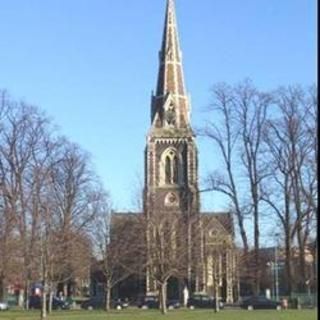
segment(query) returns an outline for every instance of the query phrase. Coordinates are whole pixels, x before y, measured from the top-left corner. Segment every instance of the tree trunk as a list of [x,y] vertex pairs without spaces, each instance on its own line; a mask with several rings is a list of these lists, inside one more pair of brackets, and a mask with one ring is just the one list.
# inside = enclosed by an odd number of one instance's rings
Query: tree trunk
[[[187,243],[188,247],[187,264],[187,288],[190,290],[192,283],[192,229],[191,225],[190,220],[188,221],[187,234]],[[187,218],[189,219],[191,218]]]
[[63,293],[64,297],[67,297],[68,295],[68,284],[65,282],[64,281],[63,288]]
[[214,305],[215,309],[215,312],[219,312],[220,311],[219,302],[219,281],[217,273],[215,276],[215,307]]
[[50,287],[49,294],[49,298],[48,313],[51,314],[52,312],[52,308],[53,296],[53,292],[51,288]]
[[4,300],[5,296],[5,278],[3,273],[1,273],[0,276],[0,301]]
[[299,284],[300,290],[305,291],[306,289],[306,272],[305,253],[305,248],[304,243],[302,239],[302,230],[301,226],[299,226],[297,232],[298,241],[299,251],[299,269],[300,279]]
[[285,264],[287,288],[287,292],[288,296],[291,296],[293,286],[292,281],[293,281],[292,277],[291,260],[291,246],[290,231],[287,231],[286,229],[285,236]]
[[238,221],[238,225],[240,230],[240,233],[244,249],[244,252],[247,257],[249,250],[248,240],[246,230],[244,224],[244,220],[240,206],[236,186],[230,164],[229,163],[227,167],[228,171],[228,174],[232,191],[233,195],[231,199],[233,201],[235,208],[235,213]]
[[219,267],[217,264],[217,262],[216,261],[213,268],[213,272],[214,288],[214,297],[215,301],[214,306],[214,310],[215,312],[219,312],[220,311],[219,306],[219,299],[218,301],[219,295]]
[[259,228],[259,217],[258,208],[256,208],[254,214],[254,269],[255,267],[254,274],[254,283],[255,281],[254,289],[254,293],[255,295],[259,295],[260,291],[260,264],[259,249],[260,251],[259,244],[259,239],[260,235]]
[[160,307],[162,315],[167,313],[166,299],[167,293],[167,283],[165,282],[160,285]]
[[105,311],[109,312],[110,310],[111,294],[111,289],[109,285],[107,285],[105,291]]
[[41,315],[40,319],[42,320],[47,318],[47,314],[46,297],[46,289],[45,291],[46,284],[44,280],[43,284],[42,295],[42,302],[41,311]]
[[24,302],[25,310],[29,310],[29,279],[27,279],[25,280],[24,291]]

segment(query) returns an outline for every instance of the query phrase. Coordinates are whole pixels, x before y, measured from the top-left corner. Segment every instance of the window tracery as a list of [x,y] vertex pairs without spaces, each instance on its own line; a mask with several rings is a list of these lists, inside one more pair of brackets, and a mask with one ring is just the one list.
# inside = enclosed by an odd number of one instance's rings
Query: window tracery
[[160,167],[160,178],[161,184],[178,184],[181,179],[180,175],[181,173],[179,161],[179,157],[177,153],[173,148],[168,148],[163,154],[161,158]]

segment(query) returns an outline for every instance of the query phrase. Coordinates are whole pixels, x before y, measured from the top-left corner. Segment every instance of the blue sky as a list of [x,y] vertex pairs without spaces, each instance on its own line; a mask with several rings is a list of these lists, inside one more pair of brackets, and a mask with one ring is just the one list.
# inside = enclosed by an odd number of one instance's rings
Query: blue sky
[[[155,86],[164,16],[165,0],[0,0],[0,88],[6,88],[15,99],[23,99],[44,109],[61,128],[61,132],[90,152],[97,172],[110,192],[117,210],[133,210],[135,194],[139,179],[143,180],[143,155],[150,119],[150,95]],[[316,0],[177,0],[177,12],[187,88],[191,96],[193,126],[200,126],[205,116],[203,110],[210,102],[210,87],[217,82],[223,81],[233,84],[249,77],[262,89],[270,89],[282,85],[301,83],[308,86],[316,81]],[[216,151],[199,138],[200,168],[200,183],[209,170],[219,168]],[[227,205],[217,194],[205,194],[203,209],[223,210]]]

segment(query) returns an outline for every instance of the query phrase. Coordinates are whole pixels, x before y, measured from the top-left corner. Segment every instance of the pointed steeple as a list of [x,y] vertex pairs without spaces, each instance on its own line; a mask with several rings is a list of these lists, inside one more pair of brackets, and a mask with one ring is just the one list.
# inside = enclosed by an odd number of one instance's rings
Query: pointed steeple
[[158,78],[155,97],[153,97],[152,112],[152,121],[157,127],[161,127],[165,126],[165,114],[168,108],[176,113],[177,119],[175,127],[180,128],[189,126],[189,103],[185,88],[182,61],[182,56],[179,43],[178,31],[176,17],[174,0],[167,0],[167,5],[166,9],[165,22],[161,49],[159,53],[159,65]]
[[162,95],[168,92],[175,94],[184,95],[185,92],[182,67],[181,62],[181,52],[179,42],[176,18],[174,0],[168,0],[167,5],[164,30],[163,34],[162,45],[160,53],[159,52],[160,64],[158,78],[157,91],[157,95]]

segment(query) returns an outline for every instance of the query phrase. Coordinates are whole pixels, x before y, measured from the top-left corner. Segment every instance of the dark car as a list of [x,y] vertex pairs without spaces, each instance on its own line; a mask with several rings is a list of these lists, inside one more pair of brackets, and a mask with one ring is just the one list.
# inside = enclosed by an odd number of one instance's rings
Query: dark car
[[[81,304],[81,308],[84,309],[90,310],[95,309],[104,309],[105,307],[105,302],[103,299],[94,297],[92,298],[91,298],[82,302]],[[129,306],[129,302],[125,300],[117,299],[115,300],[111,300],[110,303],[110,307],[118,310],[126,308]]]
[[[53,297],[52,302],[52,309],[55,310],[66,310],[70,309],[70,304],[67,302],[56,297]],[[41,309],[42,307],[42,297],[34,295],[36,296],[33,296],[29,297],[29,309]],[[49,305],[49,299],[47,296],[47,302],[46,300],[47,305],[47,309]]]
[[[69,310],[71,306],[72,302],[66,300],[62,300],[56,297],[53,297],[52,304],[52,309],[55,310]],[[49,304],[49,300],[47,300],[47,304]]]
[[170,309],[177,309],[181,307],[180,301],[176,299],[169,299],[167,302],[167,308]]
[[281,302],[274,301],[262,296],[253,296],[243,300],[240,304],[240,307],[244,309],[250,310],[257,309],[273,309],[280,310],[281,308]]
[[90,310],[95,309],[103,309],[104,307],[104,301],[102,299],[98,299],[94,297],[93,297],[86,300],[84,300],[81,304],[81,308],[84,309]]
[[[160,305],[160,302],[157,296],[149,295],[151,296],[141,296],[137,304],[139,308],[144,309],[159,309]],[[171,300],[167,300],[166,307],[171,310],[173,309],[177,309],[181,307],[179,300],[173,299],[169,299]]]
[[153,296],[149,295],[151,296],[144,296],[140,297],[138,301],[137,306],[142,309],[158,309],[159,307],[159,301],[158,296]]
[[119,310],[121,309],[125,309],[129,307],[129,300],[127,299],[115,299],[117,300],[112,300],[111,303],[111,307]]
[[[189,298],[187,303],[187,307],[191,309],[200,308],[210,308],[214,309],[216,306],[216,300],[213,298],[207,295],[203,294],[194,294]],[[224,306],[221,300],[219,300],[219,308],[222,309],[223,309]]]

